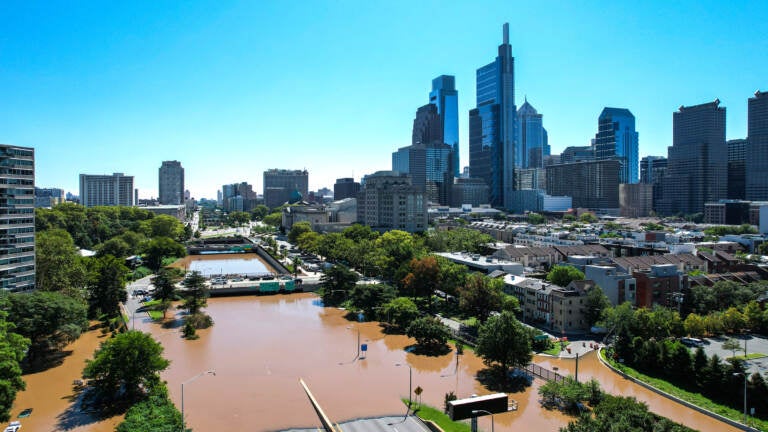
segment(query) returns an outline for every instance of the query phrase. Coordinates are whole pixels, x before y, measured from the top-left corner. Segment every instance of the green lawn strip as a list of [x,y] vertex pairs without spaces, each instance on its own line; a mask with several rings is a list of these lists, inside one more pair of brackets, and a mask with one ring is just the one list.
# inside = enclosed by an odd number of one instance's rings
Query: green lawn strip
[[163,312],[161,311],[151,310],[147,311],[147,312],[151,319],[156,321],[162,319],[163,317]]
[[750,353],[746,356],[741,355],[737,356],[728,358],[727,360],[733,359],[746,360],[752,360],[754,359],[766,357],[766,354],[758,353]]
[[[733,420],[739,422],[743,421],[743,412],[715,402],[704,396],[699,393],[694,393],[680,388],[664,380],[645,375],[625,365],[606,358],[604,351],[600,351],[601,358],[609,363],[617,369],[632,377],[648,384],[664,392],[679,398],[695,405]],[[763,430],[768,430],[768,421],[766,421],[750,417],[749,424]]]
[[[442,411],[428,405],[414,403],[412,406],[414,414],[423,420],[428,420],[433,422],[446,432],[470,432],[470,427],[467,423],[452,421],[449,416],[442,412]],[[408,400],[403,398],[403,401],[407,406]]]
[[143,302],[143,307],[145,307],[147,309],[151,309],[156,306],[161,304],[161,300],[152,300],[144,303]]
[[553,356],[557,356],[560,354],[561,350],[560,346],[556,343],[553,347],[547,350],[538,353],[541,354],[548,354]]

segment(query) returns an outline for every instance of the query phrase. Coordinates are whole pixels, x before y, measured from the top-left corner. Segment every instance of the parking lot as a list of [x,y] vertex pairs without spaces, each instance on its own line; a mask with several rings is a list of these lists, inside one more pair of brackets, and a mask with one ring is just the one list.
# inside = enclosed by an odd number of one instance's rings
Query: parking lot
[[[759,372],[763,374],[768,373],[768,338],[762,336],[752,335],[739,335],[731,337],[739,342],[741,349],[736,351],[737,356],[744,355],[744,344],[746,340],[747,354],[758,353],[763,354],[764,357],[747,361],[749,373]],[[703,339],[704,343],[703,347],[707,355],[710,356],[717,354],[720,358],[724,360],[734,355],[733,350],[726,350],[722,348],[723,343],[729,338],[723,337]]]

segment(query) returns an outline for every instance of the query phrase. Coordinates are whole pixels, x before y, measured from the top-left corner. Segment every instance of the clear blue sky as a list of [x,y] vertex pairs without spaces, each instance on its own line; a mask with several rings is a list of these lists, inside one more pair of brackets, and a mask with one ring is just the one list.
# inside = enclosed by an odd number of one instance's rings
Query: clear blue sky
[[746,101],[757,89],[768,90],[768,35],[764,26],[768,2],[672,1],[455,2],[451,1],[149,1],[95,2],[4,0],[0,12],[0,142],[36,148],[37,186],[58,187],[77,193],[79,173],[100,174],[118,172],[134,175],[142,198],[157,196],[157,170],[163,160],[179,160],[186,169],[186,183],[195,198],[213,197],[222,184],[246,181],[262,192],[262,172],[268,168],[308,169],[310,188],[331,187],[337,177],[356,177],[391,167],[391,151],[410,144],[412,121],[417,107],[427,103],[432,78],[442,74],[455,74],[459,93],[461,166],[467,165],[468,110],[475,105],[475,69],[494,60],[502,37],[502,23],[509,22],[516,72],[517,104],[525,97],[543,114],[553,154],[570,145],[587,145],[597,130],[597,117],[604,106],[626,107],[636,115],[641,155],[664,155],[671,142],[672,114],[678,107],[720,99],[727,110],[727,138],[746,136]]

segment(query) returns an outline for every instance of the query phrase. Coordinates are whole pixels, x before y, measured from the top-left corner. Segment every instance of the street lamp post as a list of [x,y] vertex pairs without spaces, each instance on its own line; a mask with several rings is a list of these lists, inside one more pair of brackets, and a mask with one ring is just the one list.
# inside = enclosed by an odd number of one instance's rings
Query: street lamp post
[[491,416],[492,430],[492,432],[496,432],[494,430],[494,420],[493,413],[490,412],[485,410],[473,410],[472,413],[475,417],[479,414],[483,414],[483,413]]
[[746,372],[746,371],[742,373],[735,373],[732,375],[737,376],[743,376],[744,380],[744,396],[743,394],[744,400],[743,404],[744,418],[744,423],[746,426],[747,422],[747,382],[748,376]]
[[406,416],[412,405],[412,395],[411,397],[412,391],[412,369],[410,365],[406,364],[397,363],[394,365],[399,366],[406,365],[409,369],[409,393],[408,391],[409,396],[408,411],[407,409]]
[[185,384],[191,383],[191,382],[204,375],[209,374],[214,376],[216,375],[215,370],[211,369],[200,373],[185,381],[181,383],[181,404],[182,426],[182,432],[186,432],[186,426],[184,410],[184,388]]

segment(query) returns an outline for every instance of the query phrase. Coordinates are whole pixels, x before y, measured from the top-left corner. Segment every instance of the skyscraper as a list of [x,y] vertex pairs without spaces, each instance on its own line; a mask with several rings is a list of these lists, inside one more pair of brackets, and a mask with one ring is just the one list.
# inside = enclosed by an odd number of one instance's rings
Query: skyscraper
[[520,164],[515,160],[516,148],[516,125],[517,111],[514,99],[514,60],[509,42],[509,26],[506,22],[503,27],[503,42],[498,48],[498,54],[495,61],[478,69],[476,73],[477,106],[469,112],[469,164],[471,177],[483,178],[490,187],[490,201],[492,206],[509,208],[512,203],[512,194],[514,182],[513,169]]
[[748,133],[746,154],[745,179],[746,199],[754,201],[768,201],[768,92],[757,91],[754,97],[748,100]]
[[133,176],[126,176],[122,173],[115,173],[111,175],[94,175],[80,174],[80,201],[82,205],[86,207],[101,206],[134,206],[134,180]]
[[745,199],[746,163],[746,152],[748,140],[744,139],[727,140],[728,152],[728,186],[727,199],[740,200]]
[[437,106],[437,112],[440,117],[440,123],[442,131],[442,142],[452,147],[453,152],[451,172],[452,177],[460,177],[460,171],[459,148],[458,101],[458,93],[455,87],[455,77],[448,75],[442,75],[432,80],[432,90],[429,95],[430,99],[430,104]]
[[0,256],[4,260],[0,270],[0,288],[4,290],[17,291],[27,291],[35,288],[35,188],[34,148],[0,144]]
[[392,170],[409,174],[412,180],[412,185],[422,189],[428,201],[444,205],[448,205],[450,201],[450,189],[453,183],[453,166],[452,159],[454,155],[453,148],[449,145],[439,142],[433,142],[428,144],[421,143],[401,148],[392,154]]
[[163,161],[159,170],[159,200],[160,204],[175,205],[179,205],[184,203],[184,169],[179,161]]
[[595,138],[595,156],[597,160],[617,159],[620,163],[620,183],[637,183],[639,179],[639,159],[638,134],[635,130],[635,117],[628,109],[605,107],[598,118],[598,132]]
[[411,184],[411,178],[408,174],[390,171],[379,171],[364,177],[363,186],[358,194],[357,205],[357,219],[360,223],[382,231],[394,229],[410,232],[422,232],[428,228],[427,203],[422,189]]
[[270,208],[275,208],[280,206],[291,200],[292,195],[300,194],[302,198],[308,196],[308,172],[304,170],[271,169],[263,172],[264,201],[265,205]]
[[545,131],[542,124],[542,117],[533,106],[529,104],[526,98],[524,103],[517,112],[518,138],[517,136],[518,152],[516,159],[519,168],[542,168],[545,154]]
[[663,198],[663,184],[667,169],[667,158],[660,156],[647,156],[641,159],[640,167],[641,183],[653,185],[652,194],[652,201],[653,199],[652,209],[657,209],[661,199]]
[[719,107],[720,101],[716,99],[712,102],[688,107],[682,106],[673,115],[673,145],[668,148],[668,164],[667,173],[663,185],[663,197],[660,201],[657,211],[664,215],[682,214],[687,215],[704,212],[704,204],[726,198],[727,192],[727,178],[728,150],[725,139],[726,112],[724,107]]
[[336,201],[348,198],[356,198],[361,186],[359,182],[355,182],[353,178],[339,178],[334,185],[334,199]]

